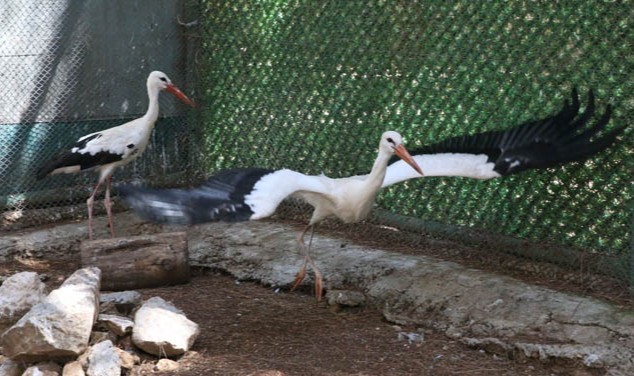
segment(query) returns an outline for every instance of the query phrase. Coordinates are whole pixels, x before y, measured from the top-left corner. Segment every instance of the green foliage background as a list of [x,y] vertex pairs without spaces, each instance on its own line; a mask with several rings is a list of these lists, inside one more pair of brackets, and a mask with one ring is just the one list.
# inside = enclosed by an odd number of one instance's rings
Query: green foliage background
[[401,132],[410,148],[457,135],[506,128],[558,112],[574,86],[579,89],[584,103],[591,87],[597,96],[597,118],[608,103],[615,107],[609,128],[631,124],[616,147],[588,161],[545,171],[534,171],[486,183],[460,178],[426,178],[399,185],[381,193],[379,206],[401,214],[444,223],[462,225],[532,240],[543,240],[581,248],[587,252],[627,259],[632,250],[632,187],[634,143],[634,65],[633,42],[634,4],[630,1],[543,2],[531,1],[486,2],[482,1],[402,1],[362,0],[348,1],[204,0],[201,31],[202,50],[196,61],[203,106],[204,166],[208,171],[237,166],[282,167],[339,177],[368,171],[374,159],[380,134],[389,129]]

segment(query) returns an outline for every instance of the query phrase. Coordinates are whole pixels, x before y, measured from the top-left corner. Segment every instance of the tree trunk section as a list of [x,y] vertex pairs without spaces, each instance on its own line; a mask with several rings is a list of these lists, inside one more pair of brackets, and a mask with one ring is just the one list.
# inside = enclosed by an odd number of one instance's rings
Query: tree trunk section
[[187,236],[185,232],[145,235],[123,238],[103,239],[81,242],[81,257],[83,266],[95,266],[100,268],[102,272],[101,291],[117,291],[164,286],[186,283],[190,278],[190,273],[188,261],[188,253]]

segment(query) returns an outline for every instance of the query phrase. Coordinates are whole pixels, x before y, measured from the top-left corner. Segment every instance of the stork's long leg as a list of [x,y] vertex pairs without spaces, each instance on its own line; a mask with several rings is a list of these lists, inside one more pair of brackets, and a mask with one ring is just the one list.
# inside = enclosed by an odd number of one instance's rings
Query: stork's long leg
[[[291,290],[293,290],[298,287],[305,277],[308,263],[312,266],[315,276],[315,294],[318,301],[320,301],[322,297],[323,278],[321,273],[310,256],[310,251],[314,234],[314,225],[308,224],[298,236],[297,241],[305,256],[303,265],[298,272],[295,279],[294,284]],[[304,237],[309,228],[311,231],[311,235],[310,235],[308,247],[305,246]]]
[[308,261],[308,254],[306,253],[304,240],[303,239],[305,234],[312,225],[307,225],[298,235],[296,239],[300,250],[304,253],[305,257],[303,265],[297,273],[295,279],[293,286],[290,290],[293,290],[298,287],[298,286],[305,277],[306,273],[306,269]]
[[91,195],[88,199],[87,201],[88,213],[89,218],[88,219],[88,225],[89,239],[92,240],[93,238],[93,223],[92,219],[93,215],[93,207],[94,199],[96,196],[98,192],[101,185],[101,179],[99,179],[97,184],[94,189]]
[[107,213],[109,228],[110,226],[111,235],[114,239],[115,233],[113,224],[112,209],[112,203],[110,197],[110,192],[111,180],[112,176],[111,176],[107,178],[106,183],[106,189],[104,201],[104,205]]

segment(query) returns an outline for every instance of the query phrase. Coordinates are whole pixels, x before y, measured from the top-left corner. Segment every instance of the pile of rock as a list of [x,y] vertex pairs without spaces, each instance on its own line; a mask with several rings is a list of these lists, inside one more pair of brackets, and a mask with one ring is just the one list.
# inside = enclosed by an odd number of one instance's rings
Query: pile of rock
[[[140,294],[134,291],[100,294],[101,271],[97,268],[84,268],[75,272],[58,288],[47,295],[45,286],[36,273],[26,272],[15,274],[0,284],[0,328],[1,338],[0,375],[65,375],[96,375],[100,376],[121,375],[122,370],[129,370],[139,363],[141,351],[162,358],[178,356],[189,350],[199,333],[198,325],[189,320],[180,310],[157,296],[143,302]],[[162,367],[166,364],[171,362],[161,361]]]

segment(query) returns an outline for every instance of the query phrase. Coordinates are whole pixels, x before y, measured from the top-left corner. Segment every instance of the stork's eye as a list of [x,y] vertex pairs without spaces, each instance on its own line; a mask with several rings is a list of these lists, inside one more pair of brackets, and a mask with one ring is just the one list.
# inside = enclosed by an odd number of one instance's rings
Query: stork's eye
[[392,138],[387,138],[387,141],[392,144],[395,144]]
[[165,77],[160,77],[160,80],[164,82],[167,82],[167,78]]

